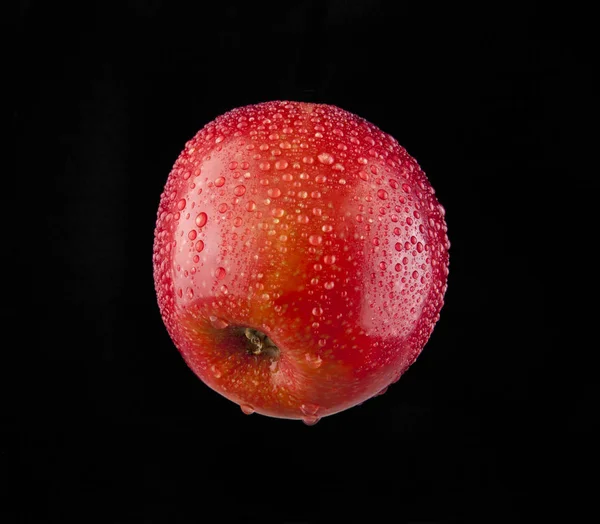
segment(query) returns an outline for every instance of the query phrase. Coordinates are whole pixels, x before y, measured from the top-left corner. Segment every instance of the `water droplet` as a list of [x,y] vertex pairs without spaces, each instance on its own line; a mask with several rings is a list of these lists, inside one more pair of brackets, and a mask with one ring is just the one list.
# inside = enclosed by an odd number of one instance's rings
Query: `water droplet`
[[330,165],[334,163],[335,159],[331,154],[325,152],[320,154],[317,157],[320,163],[328,165]]
[[268,193],[268,196],[272,198],[278,198],[281,194],[281,190],[278,188],[270,188],[267,193]]
[[254,201],[251,200],[247,202],[246,207],[247,211],[252,212],[256,210],[256,205]]
[[243,221],[241,217],[236,217],[233,222],[235,227],[237,227],[241,226]]
[[241,196],[245,194],[246,190],[246,187],[243,185],[237,185],[234,190],[234,194],[237,196]]
[[314,158],[310,156],[304,156],[302,160],[303,160],[303,163],[308,164],[310,165],[314,163]]
[[275,169],[280,170],[286,169],[288,166],[288,162],[284,160],[280,160],[275,163]]
[[315,316],[321,316],[323,313],[323,309],[320,307],[316,307],[312,309],[312,314]]
[[323,261],[324,263],[329,265],[334,264],[336,260],[336,256],[334,255],[325,255],[323,259]]
[[316,246],[321,244],[322,242],[322,237],[319,235],[311,235],[309,238],[309,243],[312,245]]
[[322,184],[326,182],[327,181],[327,177],[324,175],[320,174],[315,177],[315,182]]
[[243,413],[247,415],[250,415],[254,413],[255,411],[255,409],[251,406],[247,404],[242,404],[240,407]]
[[386,200],[388,197],[388,192],[383,189],[379,189],[377,192],[377,196],[382,200]]
[[320,406],[316,404],[312,403],[303,403],[305,404],[301,404],[300,409],[304,415],[312,416],[316,415],[320,408]]
[[331,232],[333,230],[333,226],[332,226],[328,224],[322,226],[322,231],[325,232]]
[[204,248],[204,243],[202,240],[198,240],[195,245],[195,250],[198,252],[202,252]]
[[221,213],[225,213],[227,211],[228,207],[229,206],[225,203],[221,203],[218,207],[218,211]]
[[188,238],[191,240],[195,240],[197,236],[197,232],[194,230],[190,230],[188,234]]
[[305,356],[306,361],[308,366],[313,369],[316,369],[320,367],[322,363],[322,359],[317,355],[311,355],[310,353],[306,353]]
[[311,426],[315,425],[320,419],[320,417],[307,415],[308,416],[303,417],[302,420],[306,425]]
[[198,214],[195,220],[195,222],[198,227],[202,227],[206,224],[207,220],[207,214],[204,212],[202,212]]
[[231,163],[230,161],[229,168],[231,170],[235,170],[238,166],[238,162],[234,161],[232,161]]
[[214,182],[215,186],[218,187],[222,187],[225,183],[225,178],[223,177],[218,177]]
[[386,387],[385,387],[373,396],[380,396],[386,393],[388,389],[387,385]]
[[362,180],[367,181],[369,180],[369,177],[367,173],[363,171],[360,171],[359,174],[359,176]]
[[177,205],[178,210],[181,211],[186,207],[187,200],[184,198],[180,200],[179,201]]
[[190,287],[188,287],[186,291],[187,298],[191,300],[194,296],[194,292],[192,288]]
[[215,276],[220,280],[222,280],[226,275],[226,270],[222,267],[218,267],[215,272]]
[[324,285],[325,289],[330,290],[334,288],[335,284],[333,281],[329,281],[331,282],[326,282]]
[[397,251],[401,251],[402,249],[402,244],[399,242],[398,241],[395,245],[395,250]]
[[209,320],[213,328],[218,329],[222,329],[227,328],[229,324],[226,321],[215,316],[209,316]]
[[261,162],[259,165],[259,169],[263,171],[268,171],[270,168],[271,167],[269,162]]

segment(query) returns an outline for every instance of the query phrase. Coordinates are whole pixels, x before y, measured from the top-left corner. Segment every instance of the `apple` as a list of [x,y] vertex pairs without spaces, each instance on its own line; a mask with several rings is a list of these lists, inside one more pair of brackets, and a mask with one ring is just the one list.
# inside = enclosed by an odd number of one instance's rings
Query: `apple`
[[158,208],[153,254],[154,280],[160,312],[170,336],[189,367],[208,387],[241,406],[242,411],[315,424],[320,418],[346,410],[382,392],[405,372],[424,348],[439,317],[447,285],[449,243],[444,211],[421,167],[395,139],[362,118],[332,105],[284,101],[273,101],[234,109],[210,122],[187,143],[169,174]]

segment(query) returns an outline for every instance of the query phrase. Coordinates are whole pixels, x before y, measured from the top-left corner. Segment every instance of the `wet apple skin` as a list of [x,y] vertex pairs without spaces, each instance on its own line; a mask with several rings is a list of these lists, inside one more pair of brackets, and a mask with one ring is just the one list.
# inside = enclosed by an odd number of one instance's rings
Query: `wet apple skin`
[[[379,393],[402,375],[422,351],[439,317],[447,287],[449,243],[444,211],[422,169],[396,140],[361,118],[334,106],[277,101],[234,109],[207,125],[190,140],[174,165],[160,199],[154,242],[154,277],[160,311],[171,338],[190,368],[211,388],[247,410],[274,417],[313,420],[348,409]],[[252,354],[243,330],[248,326],[269,336],[279,354]]]

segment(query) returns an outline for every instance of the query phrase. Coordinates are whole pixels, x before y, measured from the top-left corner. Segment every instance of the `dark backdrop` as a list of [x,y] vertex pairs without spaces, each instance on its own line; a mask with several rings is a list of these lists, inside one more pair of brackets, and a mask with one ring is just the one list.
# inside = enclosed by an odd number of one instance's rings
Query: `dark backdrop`
[[[137,1],[119,3],[22,1],[8,12],[3,40],[11,96],[7,106],[14,127],[8,153],[15,162],[4,196],[8,234],[3,236],[5,328],[0,466],[6,522],[310,522],[527,522],[545,512],[577,512],[590,493],[578,476],[589,458],[581,446],[590,441],[591,379],[580,366],[579,374],[549,372],[556,331],[548,301],[569,286],[585,287],[595,268],[581,253],[598,239],[582,232],[593,217],[594,182],[588,162],[597,143],[593,133],[581,132],[595,110],[592,25],[590,13],[503,4],[486,8],[373,1],[197,2]],[[441,319],[419,360],[387,394],[308,428],[301,423],[243,415],[238,407],[205,387],[184,364],[165,331],[155,300],[151,262],[154,224],[159,196],[171,167],[186,141],[207,122],[231,108],[274,98],[332,103],[366,118],[397,138],[423,166],[447,212],[451,252],[449,287]],[[563,303],[561,323],[581,321],[581,306]],[[559,348],[564,367],[579,350],[573,341]]]

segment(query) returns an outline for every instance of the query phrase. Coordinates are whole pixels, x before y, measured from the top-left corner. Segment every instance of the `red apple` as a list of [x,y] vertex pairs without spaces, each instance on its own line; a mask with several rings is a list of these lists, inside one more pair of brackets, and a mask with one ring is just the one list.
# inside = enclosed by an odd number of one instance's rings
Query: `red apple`
[[191,369],[209,387],[241,406],[245,414],[254,412],[274,417],[303,420],[308,424],[361,403],[397,380],[417,358],[430,336],[442,308],[448,273],[448,242],[444,211],[421,167],[396,140],[362,118],[331,105],[276,101],[234,109],[208,124],[187,143],[169,175],[158,209],[153,257],[155,286],[162,317],[172,340]]

